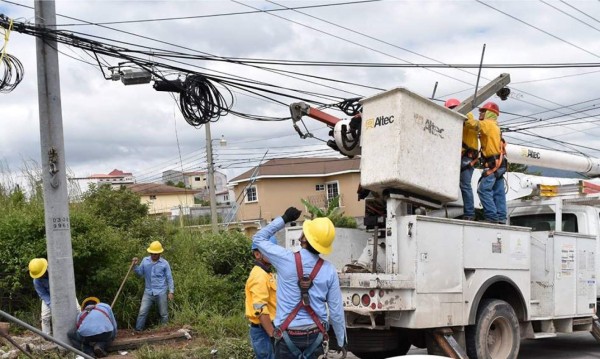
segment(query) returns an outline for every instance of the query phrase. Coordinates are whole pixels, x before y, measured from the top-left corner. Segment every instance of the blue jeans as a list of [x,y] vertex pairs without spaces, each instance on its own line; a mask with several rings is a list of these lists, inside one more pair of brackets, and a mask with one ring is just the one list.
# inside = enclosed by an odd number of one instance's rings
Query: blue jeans
[[[294,345],[302,352],[306,349],[316,340],[319,335],[319,332],[313,334],[294,336],[289,336]],[[275,357],[278,359],[297,359],[288,347],[284,340],[281,339],[276,341],[275,346]],[[324,354],[323,346],[319,345],[317,348],[307,359],[317,359],[320,355]]]
[[478,187],[478,193],[483,209],[485,220],[491,222],[500,222],[505,223],[507,215],[505,188],[503,175],[498,177],[494,172],[493,174],[481,178]]
[[135,327],[135,330],[140,331],[144,329],[147,317],[150,310],[153,304],[156,303],[158,307],[159,313],[161,318],[160,322],[165,325],[168,321],[168,305],[167,292],[165,292],[160,294],[156,295],[145,293],[143,295],[140,308]]
[[462,196],[464,212],[463,218],[469,218],[474,219],[475,217],[474,199],[471,181],[474,169],[469,163],[473,160],[466,156],[462,156],[461,159],[460,185],[459,185]]
[[257,327],[251,326],[249,332],[251,344],[257,359],[275,359],[275,357],[273,345],[269,336],[261,326]]

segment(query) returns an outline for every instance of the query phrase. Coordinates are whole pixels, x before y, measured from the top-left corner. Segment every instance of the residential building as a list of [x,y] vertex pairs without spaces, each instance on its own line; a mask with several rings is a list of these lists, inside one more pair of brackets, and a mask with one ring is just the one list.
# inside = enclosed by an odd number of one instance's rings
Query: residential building
[[194,205],[194,196],[197,191],[193,190],[170,186],[158,183],[139,183],[126,185],[129,189],[141,196],[141,203],[147,204],[149,209],[149,214],[154,215],[171,215],[171,209],[174,207],[188,207]]
[[364,216],[364,202],[358,202],[357,191],[360,181],[360,159],[338,158],[280,158],[270,160],[232,179],[229,184],[232,188],[236,198],[243,198],[237,211],[237,221],[258,220],[264,220],[268,221],[282,214],[291,205],[303,210],[304,214],[308,214],[300,200],[303,199],[320,208],[326,208],[330,200],[340,194],[340,206],[346,215],[358,218]]
[[115,168],[114,170],[107,174],[93,174],[86,178],[86,179],[94,182],[98,185],[105,184],[110,184],[114,186],[119,186],[125,184],[132,184],[136,181],[132,173],[124,172]]
[[[196,198],[209,201],[208,183],[207,176],[207,172],[201,171],[185,172],[169,170],[162,173],[162,182],[166,183],[170,182],[176,185],[179,183],[183,183],[186,189],[196,190]],[[214,174],[215,182],[215,190],[217,197],[217,203],[228,203],[230,200],[230,194],[227,187],[227,175],[216,170]]]

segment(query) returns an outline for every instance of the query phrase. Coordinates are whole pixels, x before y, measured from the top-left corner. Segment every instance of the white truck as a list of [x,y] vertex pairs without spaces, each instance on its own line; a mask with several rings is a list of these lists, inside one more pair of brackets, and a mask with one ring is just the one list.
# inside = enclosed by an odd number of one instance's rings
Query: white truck
[[[509,195],[529,198],[509,201],[510,226],[432,216],[433,212],[451,213],[445,205],[459,198],[458,186],[463,115],[440,106],[405,89],[397,88],[362,100],[362,120],[331,121],[320,112],[301,103],[291,105],[292,118],[297,122],[306,115],[331,125],[336,148],[346,155],[361,155],[361,186],[371,192],[365,201],[373,216],[365,219],[372,231],[362,254],[340,270],[339,277],[343,295],[350,351],[360,358],[376,359],[406,354],[411,345],[428,349],[429,354],[443,354],[458,358],[512,359],[518,356],[521,339],[554,336],[558,333],[589,331],[600,341],[600,327],[596,315],[599,293],[596,278],[600,277],[600,195],[600,187],[592,181],[568,180],[549,182],[560,186],[544,186],[550,181],[520,174],[509,174]],[[600,161],[535,149],[508,145],[509,162],[555,167],[596,175],[600,174]],[[336,248],[352,248],[355,244],[345,237],[335,241]],[[464,114],[473,107],[461,106]],[[569,188],[577,193],[565,193]]]

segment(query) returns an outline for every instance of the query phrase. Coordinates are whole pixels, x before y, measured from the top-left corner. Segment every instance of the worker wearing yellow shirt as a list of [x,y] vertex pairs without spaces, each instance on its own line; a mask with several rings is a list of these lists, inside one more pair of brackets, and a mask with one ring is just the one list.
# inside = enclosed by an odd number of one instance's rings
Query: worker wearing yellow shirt
[[[274,329],[272,322],[274,320],[276,311],[276,281],[271,270],[271,265],[268,259],[252,244],[252,250],[255,261],[255,265],[251,271],[246,283],[245,290],[245,313],[250,322],[250,340],[257,359],[275,359],[274,350],[272,340]],[[277,239],[273,236],[269,239],[272,243],[277,244]]]
[[480,134],[481,150],[484,168],[482,174],[478,187],[478,193],[483,209],[485,221],[493,223],[506,223],[506,200],[504,180],[503,175],[506,171],[507,163],[504,157],[501,131],[497,123],[497,119],[499,115],[499,106],[493,102],[489,102],[480,108],[480,116],[479,121],[473,120],[466,120],[465,125],[478,130]]

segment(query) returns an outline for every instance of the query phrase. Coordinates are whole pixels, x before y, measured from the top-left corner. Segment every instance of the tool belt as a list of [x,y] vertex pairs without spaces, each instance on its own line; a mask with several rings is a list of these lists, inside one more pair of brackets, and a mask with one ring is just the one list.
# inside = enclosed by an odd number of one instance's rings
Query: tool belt
[[499,154],[501,155],[497,155],[486,157],[481,157],[481,163],[484,168],[484,172],[482,173],[482,177],[486,177],[492,174],[495,174],[496,178],[500,178],[505,173],[508,166],[508,162],[506,158],[503,154]]
[[476,149],[474,149],[469,147],[464,143],[462,143],[463,154],[462,155],[472,159],[477,159],[479,156],[479,151]]
[[288,335],[293,336],[300,336],[313,334],[321,332],[319,331],[321,330],[317,327],[314,328],[306,330],[301,330],[287,329],[287,331]]

